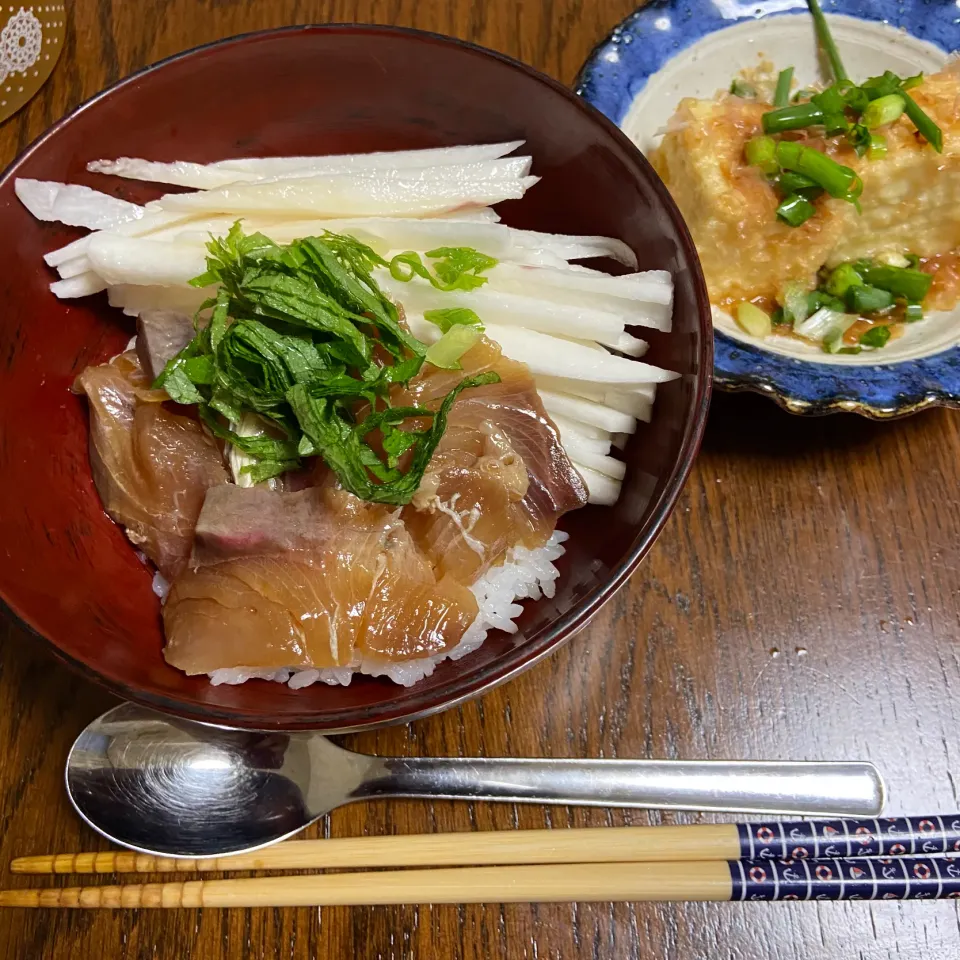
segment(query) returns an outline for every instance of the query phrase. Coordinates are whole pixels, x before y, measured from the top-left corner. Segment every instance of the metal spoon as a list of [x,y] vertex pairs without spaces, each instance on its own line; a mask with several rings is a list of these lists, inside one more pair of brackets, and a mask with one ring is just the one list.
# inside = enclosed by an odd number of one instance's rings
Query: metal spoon
[[249,851],[291,836],[334,808],[355,800],[378,797],[414,797],[580,805],[875,817],[883,809],[884,787],[878,770],[870,763],[595,760],[384,758],[348,752],[317,733],[238,731],[177,719],[131,704],[122,704],[91,723],[77,739],[67,760],[66,783],[71,801],[84,821],[111,841],[141,852],[180,857],[206,857]]

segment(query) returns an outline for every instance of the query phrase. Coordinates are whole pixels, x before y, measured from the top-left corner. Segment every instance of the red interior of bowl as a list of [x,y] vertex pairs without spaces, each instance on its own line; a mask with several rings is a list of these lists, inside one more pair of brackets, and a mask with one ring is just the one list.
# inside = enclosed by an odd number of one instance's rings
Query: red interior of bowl
[[[517,62],[446,38],[389,28],[337,26],[294,29],[241,37],[179,56],[124,81],[61,122],[17,161],[0,182],[0,261],[8,265],[0,282],[0,595],[29,626],[49,640],[61,657],[123,696],[191,717],[259,727],[355,728],[406,719],[452,705],[528,666],[575,632],[625,578],[658,533],[686,476],[706,416],[713,345],[703,283],[692,244],[668,195],[640,154],[601,116],[558,85]],[[132,322],[107,306],[104,295],[61,303],[47,289],[53,277],[41,255],[79,235],[77,230],[34,222],[14,197],[14,177],[79,182],[141,202],[163,190],[85,173],[88,160],[121,156],[208,161],[237,156],[358,152],[525,139],[541,181],[522,201],[501,204],[502,218],[511,225],[553,232],[610,235],[633,247],[643,268],[668,268],[677,282],[674,330],[669,336],[642,332],[652,342],[649,358],[684,375],[659,391],[652,425],[641,425],[625,452],[630,467],[616,508],[588,508],[566,517],[562,525],[571,535],[556,598],[526,605],[517,635],[492,634],[481,650],[460,661],[443,663],[432,676],[408,690],[381,679],[357,678],[349,688],[316,685],[298,692],[265,680],[218,688],[175,671],[163,661],[161,621],[150,573],[102,509],[88,469],[86,403],[69,392],[78,371],[121,350],[133,332]]]

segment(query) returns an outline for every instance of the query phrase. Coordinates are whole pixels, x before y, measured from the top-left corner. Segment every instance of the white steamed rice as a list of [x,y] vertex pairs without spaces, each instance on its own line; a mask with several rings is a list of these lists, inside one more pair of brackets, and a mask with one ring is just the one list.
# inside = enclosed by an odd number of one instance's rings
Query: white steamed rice
[[562,544],[569,535],[557,530],[543,547],[531,550],[518,545],[511,549],[502,565],[491,568],[470,588],[478,600],[479,614],[457,646],[441,655],[398,663],[365,657],[346,667],[315,669],[284,668],[276,671],[242,667],[217,670],[208,675],[212,684],[238,684],[257,678],[286,683],[295,690],[320,682],[332,685],[349,685],[355,673],[384,676],[403,686],[411,686],[433,673],[436,664],[448,658],[457,660],[480,648],[491,628],[514,634],[518,629],[514,621],[523,610],[516,601],[526,599],[536,600],[543,596],[553,598],[559,572],[554,562],[566,552]]

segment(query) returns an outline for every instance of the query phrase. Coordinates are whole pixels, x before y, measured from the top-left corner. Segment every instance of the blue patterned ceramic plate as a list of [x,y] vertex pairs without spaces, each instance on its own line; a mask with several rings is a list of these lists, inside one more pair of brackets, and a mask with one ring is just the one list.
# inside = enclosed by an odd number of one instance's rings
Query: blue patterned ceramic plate
[[[641,149],[648,151],[683,96],[710,97],[728,86],[732,75],[765,59],[779,66],[794,65],[800,85],[820,78],[816,37],[804,0],[654,0],[621,23],[594,51],[582,69],[575,88],[579,94],[621,126]],[[932,405],[960,406],[960,311],[959,307],[908,326],[905,335],[884,348],[882,364],[873,353],[834,357],[802,342],[776,336],[762,340],[748,336],[728,316],[716,311],[715,385],[721,389],[760,391],[794,413],[817,414],[847,409],[874,418],[899,417]],[[960,48],[960,3],[949,0],[821,0],[851,76],[858,80],[890,69],[902,75],[936,71],[946,63],[947,52]]]

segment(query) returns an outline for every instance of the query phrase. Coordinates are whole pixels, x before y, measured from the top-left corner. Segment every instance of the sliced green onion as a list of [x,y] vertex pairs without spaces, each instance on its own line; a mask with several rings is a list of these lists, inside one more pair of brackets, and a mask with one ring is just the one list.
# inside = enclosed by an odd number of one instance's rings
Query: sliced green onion
[[746,333],[759,338],[768,336],[772,331],[772,322],[770,316],[756,305],[747,300],[738,304],[736,312],[736,319],[738,324]]
[[891,335],[889,326],[883,325],[872,327],[863,333],[859,338],[859,343],[864,346],[876,349],[882,348],[889,340]]
[[435,343],[426,352],[426,361],[442,369],[454,370],[461,369],[460,358],[480,339],[481,333],[477,326],[458,324],[453,326]]
[[794,71],[794,67],[790,66],[779,73],[775,90],[773,102],[774,107],[783,107],[789,105],[790,93]]
[[794,326],[794,333],[807,339],[819,342],[839,326],[843,324],[843,331],[858,318],[848,316],[843,309],[835,310],[822,306],[802,323]]
[[879,312],[887,309],[893,305],[894,297],[890,292],[871,285],[862,284],[851,288],[847,291],[847,302],[851,311],[862,315]]
[[832,296],[840,298],[845,297],[850,289],[854,287],[862,286],[864,282],[861,276],[851,264],[844,263],[833,270],[830,274],[825,286],[826,291]]
[[814,20],[818,39],[830,62],[835,81],[845,81],[849,79],[830,31],[829,26],[817,0],[807,0],[807,4]]
[[870,101],[868,94],[859,86],[846,81],[837,84],[838,91],[848,109],[858,114],[862,114],[864,110]]
[[777,326],[789,324],[789,321],[786,316],[784,308],[778,307],[771,313],[771,322],[773,326]]
[[808,177],[822,187],[833,197],[853,202],[862,194],[863,184],[856,172],[849,168],[838,163],[820,151],[789,141],[780,141],[777,145],[777,160],[783,168],[801,173]]
[[814,181],[804,175],[791,171],[783,171],[777,179],[777,187],[785,197],[794,194],[798,194],[809,200],[814,200],[823,193],[823,189]]
[[830,328],[824,335],[822,341],[822,347],[825,352],[832,354],[837,354],[843,352],[844,344],[844,336],[849,327],[857,321],[858,317],[847,315],[842,315]]
[[808,314],[812,314],[825,307],[835,312],[844,313],[845,306],[844,301],[822,290],[814,290],[808,296]]
[[812,101],[779,108],[764,113],[761,118],[764,132],[770,134],[793,130],[801,129],[824,122],[824,115],[822,109]]
[[776,159],[776,142],[770,136],[756,136],[747,141],[744,148],[745,157],[749,165],[759,168],[768,175],[776,173],[779,169]]
[[923,72],[921,72],[916,75],[906,78],[901,81],[901,86],[903,90],[909,90],[919,85],[923,82],[924,78]]
[[885,137],[877,134],[872,134],[867,153],[868,160],[876,160],[886,155],[888,151],[887,141]]
[[816,207],[806,198],[798,194],[789,195],[777,208],[776,215],[792,227],[798,227],[816,214]]
[[902,95],[905,100],[905,113],[920,133],[934,148],[939,153],[943,153],[943,136],[940,128],[923,110],[909,94],[903,91]]
[[891,293],[913,303],[921,303],[929,291],[933,279],[930,274],[911,268],[903,268],[868,262],[864,263],[858,262],[857,269],[866,283]]
[[803,322],[810,313],[810,306],[807,287],[803,284],[798,282],[790,282],[784,287],[782,299],[784,316],[785,321],[794,324]]
[[816,94],[815,90],[807,88],[802,88],[795,93],[791,99],[791,103],[799,103],[805,100],[809,100]]
[[847,132],[850,125],[845,113],[847,102],[840,90],[839,85],[834,85],[827,88],[813,97],[811,102],[820,108],[823,115],[822,123],[828,136]]
[[893,94],[900,94],[903,88],[899,77],[887,69],[882,76],[871,77],[860,86],[871,100]]
[[756,88],[752,85],[736,77],[730,84],[729,92],[735,96],[745,99],[752,99],[756,97]]
[[924,317],[922,305],[918,303],[909,303],[905,306],[904,315],[905,322],[914,322],[922,320]]
[[890,94],[873,100],[868,104],[861,117],[862,123],[867,127],[872,129],[890,124],[897,120],[904,112],[906,105],[904,97],[898,94]]
[[859,123],[850,126],[846,133],[846,139],[854,148],[858,156],[863,156],[869,149],[872,142],[873,136],[870,131],[865,125]]

